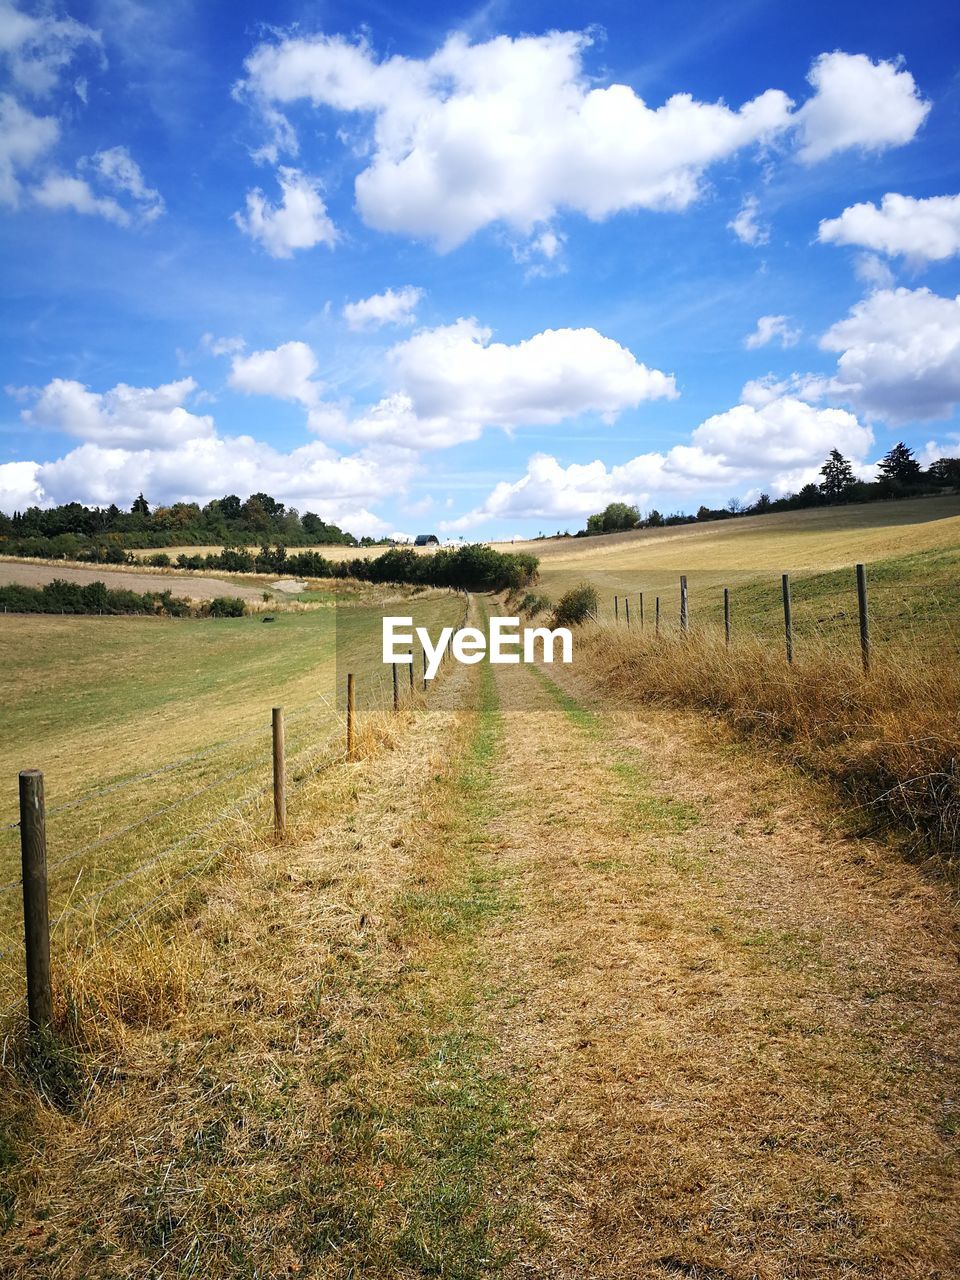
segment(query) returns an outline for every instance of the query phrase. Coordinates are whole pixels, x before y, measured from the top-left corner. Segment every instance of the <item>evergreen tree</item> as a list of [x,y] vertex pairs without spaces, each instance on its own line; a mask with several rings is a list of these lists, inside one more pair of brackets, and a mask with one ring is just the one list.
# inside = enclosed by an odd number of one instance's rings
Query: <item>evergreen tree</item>
[[141,491],[131,507],[131,513],[137,515],[148,516],[150,513],[150,508],[144,495]]
[[851,463],[834,447],[820,472],[823,477],[820,488],[824,495],[830,500],[840,500],[845,497],[856,482]]
[[915,460],[912,450],[900,441],[884,456],[879,465],[879,472],[883,478],[903,484],[917,483],[921,477],[922,470],[919,463]]

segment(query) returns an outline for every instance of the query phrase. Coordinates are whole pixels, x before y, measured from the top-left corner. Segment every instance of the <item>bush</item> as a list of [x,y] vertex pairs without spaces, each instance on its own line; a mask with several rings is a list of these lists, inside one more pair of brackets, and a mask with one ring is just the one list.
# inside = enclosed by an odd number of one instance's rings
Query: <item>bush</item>
[[171,560],[168,554],[160,552],[147,557],[146,564],[152,567],[166,567],[171,565]]
[[549,596],[528,592],[520,600],[518,607],[519,612],[531,618],[550,609],[553,605]]
[[579,625],[596,616],[599,606],[599,597],[596,588],[587,583],[582,583],[563,595],[555,608],[551,622],[552,627],[562,626]]
[[209,617],[240,617],[245,615],[246,609],[243,599],[238,597],[216,597],[209,603]]

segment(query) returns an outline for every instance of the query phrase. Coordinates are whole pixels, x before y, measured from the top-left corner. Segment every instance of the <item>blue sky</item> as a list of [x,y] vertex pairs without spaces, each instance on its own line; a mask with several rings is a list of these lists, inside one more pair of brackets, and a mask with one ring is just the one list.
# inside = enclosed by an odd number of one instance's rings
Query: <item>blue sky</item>
[[836,444],[865,476],[890,444],[904,438],[924,460],[960,452],[960,153],[960,23],[952,4],[743,3],[724,6],[533,5],[421,6],[412,17],[378,4],[25,3],[0,0],[0,246],[4,282],[0,337],[0,509],[67,501],[128,504],[142,487],[153,504],[261,490],[362,533],[437,531],[486,538],[581,527],[587,514],[616,499],[669,511],[800,487]]

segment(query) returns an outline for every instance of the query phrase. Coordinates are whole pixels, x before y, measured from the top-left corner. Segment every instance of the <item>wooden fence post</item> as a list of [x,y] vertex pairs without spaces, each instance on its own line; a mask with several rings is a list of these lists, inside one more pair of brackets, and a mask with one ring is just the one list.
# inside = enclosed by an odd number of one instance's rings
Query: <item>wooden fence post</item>
[[658,595],[655,600],[655,635],[659,638],[660,630],[660,598]]
[[644,628],[644,598],[642,590],[639,594],[639,612],[640,626],[641,632]]
[[788,664],[793,664],[793,643],[791,594],[789,574],[785,572],[782,576],[782,589],[785,633],[786,655]]
[[282,707],[275,707],[272,712],[273,781],[275,838],[280,841],[284,838],[286,822],[285,748],[284,716]]
[[398,667],[396,661],[392,665],[392,678],[393,708],[395,713],[399,711],[399,688]]
[[415,679],[414,670],[414,653],[412,649],[410,656],[410,664],[408,669],[410,692],[412,697],[414,690],[414,683]]
[[629,631],[630,628],[630,614],[629,597],[624,597],[626,627]]
[[427,689],[427,657],[425,649],[422,649],[422,686],[424,693]]
[[689,629],[689,617],[688,598],[687,579],[685,575],[681,575],[680,580],[680,625],[681,631],[685,636]]
[[730,645],[731,635],[730,600],[729,590],[726,586],[723,590],[724,625],[725,631],[725,644],[728,649]]
[[51,985],[44,790],[43,773],[37,770],[26,770],[19,773],[19,793],[28,1021],[31,1032],[40,1033],[52,1022],[52,989]]
[[870,668],[871,656],[871,646],[869,628],[869,609],[866,574],[864,564],[858,562],[856,570],[861,653],[864,672],[868,672]]
[[351,672],[347,674],[347,706],[346,729],[346,751],[348,760],[352,760],[354,756],[354,729],[355,707],[354,676]]
[[615,625],[619,625],[619,604],[618,597],[616,594],[614,597],[614,603]]

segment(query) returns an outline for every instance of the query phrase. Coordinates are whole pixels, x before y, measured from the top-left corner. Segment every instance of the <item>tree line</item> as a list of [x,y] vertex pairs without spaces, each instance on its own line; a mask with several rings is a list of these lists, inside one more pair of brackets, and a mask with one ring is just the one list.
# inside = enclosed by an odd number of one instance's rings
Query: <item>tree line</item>
[[832,450],[820,470],[821,481],[807,484],[796,493],[775,500],[763,492],[751,504],[733,497],[723,508],[713,509],[701,504],[696,514],[675,513],[666,516],[654,508],[644,517],[636,506],[622,502],[609,504],[604,511],[589,516],[585,529],[574,535],[580,537],[639,528],[648,528],[725,519],[735,517],[853,502],[867,502],[931,494],[960,486],[960,458],[940,458],[925,469],[917,462],[912,450],[901,441],[892,447],[878,465],[879,476],[875,481],[862,481],[856,477],[851,462],[836,449]]
[[94,614],[145,614],[176,617],[242,617],[246,611],[244,601],[236,597],[219,597],[199,603],[173,596],[170,591],[140,593],[125,589],[108,589],[102,581],[83,584],[56,579],[39,588],[16,584],[0,587],[0,610],[16,613]]
[[[217,570],[235,573],[251,572],[317,578],[348,578],[371,583],[415,585],[481,592],[524,588],[537,580],[539,560],[529,553],[503,553],[481,544],[470,544],[425,555],[419,554],[410,548],[392,548],[379,556],[331,561],[316,551],[290,552],[280,543],[275,546],[263,545],[258,552],[232,548],[206,555],[180,553],[175,562],[180,569]],[[169,557],[159,554],[148,558],[148,564],[169,563]]]
[[262,491],[242,500],[236,495],[227,495],[201,507],[198,503],[180,502],[152,508],[141,492],[127,512],[115,505],[91,508],[74,502],[45,509],[34,506],[8,516],[0,512],[0,550],[7,554],[69,559],[99,563],[124,563],[128,549],[182,545],[242,546],[266,540],[301,546],[317,544],[370,545],[373,539],[360,539],[309,511],[302,514]]

